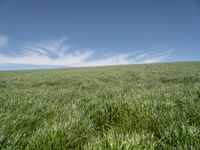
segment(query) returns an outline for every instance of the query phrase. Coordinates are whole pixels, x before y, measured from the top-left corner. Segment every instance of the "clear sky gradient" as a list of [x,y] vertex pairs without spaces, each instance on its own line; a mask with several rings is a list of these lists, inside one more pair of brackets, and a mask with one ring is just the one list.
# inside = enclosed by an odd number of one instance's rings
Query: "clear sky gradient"
[[7,64],[15,64],[69,66],[94,66],[137,63],[147,63],[176,61],[191,61],[200,60],[200,0],[106,0],[16,0],[0,0],[0,62],[5,70]]

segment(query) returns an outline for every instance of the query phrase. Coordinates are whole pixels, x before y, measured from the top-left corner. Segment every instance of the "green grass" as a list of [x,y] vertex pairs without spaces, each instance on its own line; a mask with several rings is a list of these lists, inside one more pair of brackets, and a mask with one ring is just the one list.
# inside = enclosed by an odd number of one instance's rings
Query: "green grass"
[[45,150],[54,149],[80,149],[91,150],[100,149],[105,150],[148,149],[200,149],[200,62],[187,62],[183,63],[176,63],[137,65],[85,68],[58,69],[23,71],[0,71],[0,149],[41,149]]

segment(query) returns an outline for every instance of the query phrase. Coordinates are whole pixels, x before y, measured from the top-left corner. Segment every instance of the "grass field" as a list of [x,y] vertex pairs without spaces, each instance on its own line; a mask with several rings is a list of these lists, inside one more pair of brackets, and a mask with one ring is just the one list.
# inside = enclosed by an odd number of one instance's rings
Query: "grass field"
[[0,71],[0,149],[41,149],[45,150],[54,149],[83,149],[87,150],[104,149],[112,150],[141,149],[200,149],[200,62],[187,62],[183,63],[150,64],[146,65],[132,65],[105,67],[61,69],[35,70],[29,71]]

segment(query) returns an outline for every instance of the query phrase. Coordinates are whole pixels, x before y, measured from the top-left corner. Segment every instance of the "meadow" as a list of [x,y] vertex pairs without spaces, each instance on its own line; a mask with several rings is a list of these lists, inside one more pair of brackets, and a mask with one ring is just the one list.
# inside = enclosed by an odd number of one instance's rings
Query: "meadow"
[[200,149],[200,62],[184,62],[180,63],[170,63],[131,65],[101,67],[81,68],[69,68],[59,69],[12,71],[0,71],[0,149],[5,150],[9,149],[44,150],[64,149],[104,150],[161,149],[171,150],[176,149]]

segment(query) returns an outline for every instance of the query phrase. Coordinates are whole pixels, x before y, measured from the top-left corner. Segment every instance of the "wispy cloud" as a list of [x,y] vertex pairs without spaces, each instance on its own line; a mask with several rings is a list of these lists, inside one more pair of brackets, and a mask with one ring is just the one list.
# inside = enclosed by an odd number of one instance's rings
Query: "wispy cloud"
[[0,35],[0,47],[2,47],[6,46],[8,42],[8,38],[6,36]]
[[67,39],[65,38],[61,38],[63,39],[53,41],[49,41],[32,44],[28,44],[21,46],[22,50],[21,52],[14,55],[7,56],[0,53],[0,63],[24,64],[42,65],[71,66],[75,67],[78,66],[96,66],[115,65],[122,64],[145,63],[151,63],[160,62],[165,60],[170,56],[173,51],[174,50],[169,50],[162,52],[151,51],[143,52],[138,52],[137,56],[132,54],[133,53],[119,53],[111,55],[106,55],[93,58],[98,54],[93,50],[88,49],[82,50],[78,50],[74,49],[69,45]]

